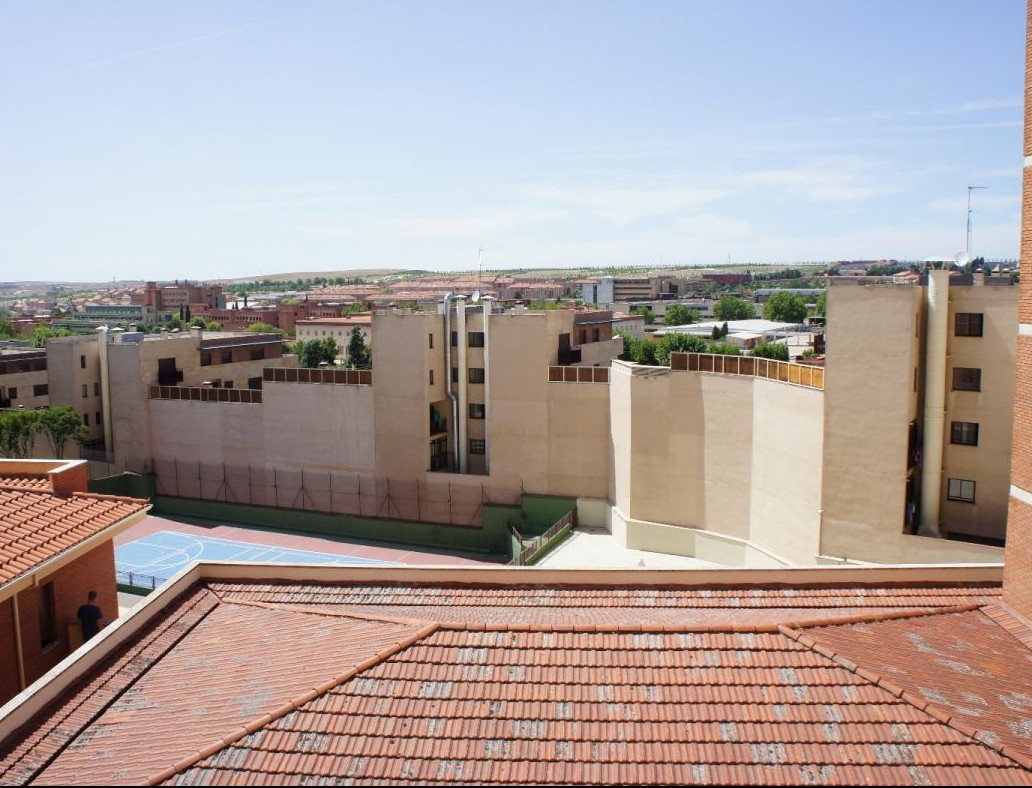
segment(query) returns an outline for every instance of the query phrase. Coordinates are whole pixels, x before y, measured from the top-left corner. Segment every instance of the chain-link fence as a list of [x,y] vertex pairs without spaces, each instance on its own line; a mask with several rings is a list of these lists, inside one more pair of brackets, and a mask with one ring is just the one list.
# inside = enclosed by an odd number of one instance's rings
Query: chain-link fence
[[481,526],[484,504],[518,505],[523,493],[520,489],[505,490],[483,484],[453,483],[448,478],[422,480],[398,479],[359,473],[209,464],[196,461],[160,460],[126,462],[127,470],[137,473],[154,473],[158,495],[360,516],[473,526]]

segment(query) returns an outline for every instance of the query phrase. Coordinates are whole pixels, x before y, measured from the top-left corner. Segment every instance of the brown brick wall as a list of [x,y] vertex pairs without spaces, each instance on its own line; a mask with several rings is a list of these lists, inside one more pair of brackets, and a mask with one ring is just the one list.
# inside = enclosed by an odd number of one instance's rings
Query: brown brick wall
[[[1019,318],[1020,323],[1032,324],[1032,279],[1023,276],[1020,287]],[[1023,268],[1032,270],[1032,221],[1022,221],[1020,244],[1020,258]],[[1032,168],[1026,168],[1023,173],[1023,206],[1022,215],[1027,217],[1032,209]]]
[[[44,651],[41,645],[38,604],[39,591],[34,586],[18,594],[19,610],[27,683],[33,682],[70,653],[68,623],[75,620],[78,607],[86,602],[89,590],[97,590],[98,602],[108,621],[118,616],[118,606],[113,543],[109,541],[96,547],[88,553],[41,580],[41,585],[53,581],[54,587],[58,643]],[[12,661],[15,673],[15,693],[17,689],[16,666]],[[11,696],[0,695],[0,704]]]
[[1016,379],[1014,401],[1011,482],[1025,490],[1032,492],[1032,336],[1019,336],[1017,342]]
[[85,462],[60,472],[48,474],[54,494],[63,497],[68,497],[75,492],[88,492],[88,467]]
[[1011,497],[1009,508],[1007,544],[1005,560],[1004,585],[1004,601],[1008,603],[1027,619],[1032,619],[1032,506]]
[[13,600],[7,599],[0,603],[0,703],[5,702],[20,691],[17,666],[17,654],[13,628]]
[[1025,97],[1026,95],[1025,114],[1024,156],[1032,155],[1032,110],[1026,98],[1032,94],[1032,1],[1027,5],[1026,48]]

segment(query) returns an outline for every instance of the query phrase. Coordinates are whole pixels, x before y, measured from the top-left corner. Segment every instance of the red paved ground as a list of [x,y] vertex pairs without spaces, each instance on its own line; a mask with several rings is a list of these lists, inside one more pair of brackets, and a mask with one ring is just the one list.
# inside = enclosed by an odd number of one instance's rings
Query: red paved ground
[[167,531],[198,536],[205,536],[264,545],[371,559],[411,565],[481,565],[491,562],[415,548],[402,547],[394,548],[308,536],[245,528],[240,526],[221,524],[206,525],[186,523],[149,514],[142,523],[124,532],[115,539],[116,546],[137,540],[159,531]]

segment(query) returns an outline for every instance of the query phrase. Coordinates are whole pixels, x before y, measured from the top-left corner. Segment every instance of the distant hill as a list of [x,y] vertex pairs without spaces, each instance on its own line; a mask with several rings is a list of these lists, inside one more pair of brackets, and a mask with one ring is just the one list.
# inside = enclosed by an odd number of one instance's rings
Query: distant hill
[[269,274],[264,274],[235,278],[218,278],[207,280],[211,283],[228,284],[233,284],[267,280],[275,282],[280,281],[312,279],[318,277],[329,279],[340,277],[346,278],[351,277],[378,278],[393,275],[427,273],[423,271],[400,269],[379,268],[381,269],[358,269],[333,271],[296,272]]

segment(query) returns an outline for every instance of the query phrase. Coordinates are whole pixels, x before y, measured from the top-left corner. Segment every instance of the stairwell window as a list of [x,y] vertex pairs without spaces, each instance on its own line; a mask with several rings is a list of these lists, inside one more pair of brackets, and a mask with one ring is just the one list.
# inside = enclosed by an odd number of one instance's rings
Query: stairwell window
[[953,390],[977,391],[981,391],[981,368],[953,367]]
[[468,379],[470,384],[483,384],[485,381],[485,372],[484,368],[479,368],[471,367],[468,371]]
[[948,499],[954,501],[975,503],[975,482],[972,480],[967,480],[951,478],[948,481]]
[[484,439],[470,439],[470,454],[477,455],[483,455],[486,451],[486,443]]
[[484,347],[484,332],[468,332],[468,347]]
[[955,336],[979,337],[983,336],[983,313],[956,313],[955,318]]
[[951,444],[974,446],[978,446],[979,423],[961,422],[955,421],[951,423]]
[[469,403],[469,419],[485,419],[485,405],[480,403]]

